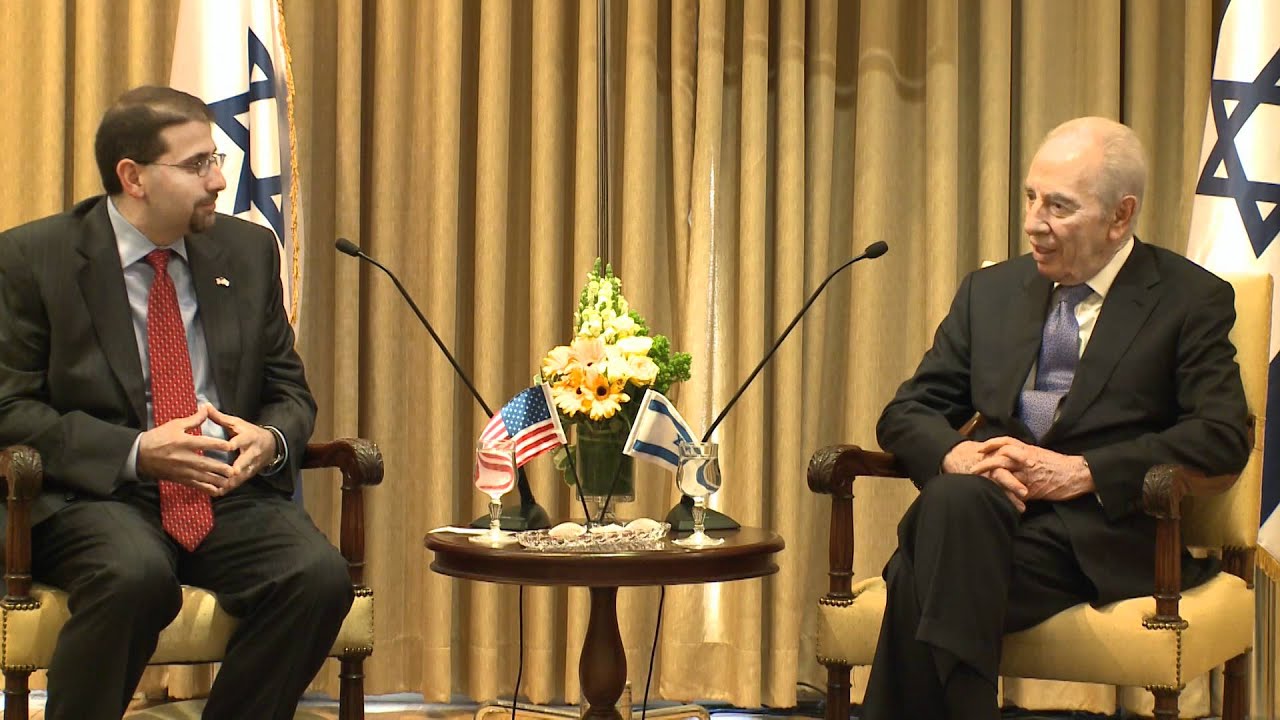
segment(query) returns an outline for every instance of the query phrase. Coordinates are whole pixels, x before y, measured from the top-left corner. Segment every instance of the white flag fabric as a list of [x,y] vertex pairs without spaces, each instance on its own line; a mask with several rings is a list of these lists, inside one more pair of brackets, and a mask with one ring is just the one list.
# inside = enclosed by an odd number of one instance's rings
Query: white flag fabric
[[280,248],[283,298],[291,322],[296,326],[301,288],[302,249],[302,223],[292,116],[292,81],[281,7],[277,0],[181,0],[170,80],[171,86],[203,99],[215,116],[214,139],[219,151],[228,154],[223,170],[228,186],[218,197],[217,210],[270,228],[276,236]]
[[660,393],[648,389],[642,399],[639,411],[623,449],[624,454],[662,466],[675,473],[679,457],[678,442],[695,442],[693,432],[669,399]]
[[[1232,0],[1228,3],[1219,34],[1187,255],[1214,272],[1255,272],[1272,274],[1280,288],[1280,204],[1280,3],[1273,0]],[[1273,299],[1269,384],[1264,443],[1262,522],[1258,543],[1269,557],[1258,556],[1263,569],[1280,567],[1280,513],[1275,512],[1280,496],[1280,435],[1273,437],[1273,428],[1280,434],[1280,363],[1276,359],[1280,346],[1280,292]]]

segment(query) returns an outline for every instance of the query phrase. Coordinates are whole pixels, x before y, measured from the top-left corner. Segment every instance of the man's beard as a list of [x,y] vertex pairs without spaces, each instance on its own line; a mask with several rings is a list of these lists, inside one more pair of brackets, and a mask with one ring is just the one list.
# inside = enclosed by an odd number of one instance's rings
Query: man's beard
[[206,231],[215,224],[217,215],[216,210],[211,210],[206,212],[201,209],[197,209],[193,213],[190,219],[189,226],[190,231],[194,233],[198,233]]

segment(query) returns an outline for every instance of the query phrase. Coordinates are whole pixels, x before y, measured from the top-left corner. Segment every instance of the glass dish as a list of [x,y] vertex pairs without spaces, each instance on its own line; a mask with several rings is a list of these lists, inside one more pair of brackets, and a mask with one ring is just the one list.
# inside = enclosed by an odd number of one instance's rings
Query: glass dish
[[516,539],[522,547],[535,551],[599,553],[657,550],[663,547],[670,529],[670,524],[663,522],[650,529],[642,530],[624,528],[607,532],[589,532],[573,537],[558,537],[550,535],[548,530],[536,530],[518,533]]

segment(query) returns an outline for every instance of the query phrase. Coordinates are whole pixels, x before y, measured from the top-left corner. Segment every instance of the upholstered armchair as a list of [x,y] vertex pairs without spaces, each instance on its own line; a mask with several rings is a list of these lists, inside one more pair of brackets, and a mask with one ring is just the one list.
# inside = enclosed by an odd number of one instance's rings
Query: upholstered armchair
[[[1252,447],[1247,466],[1239,476],[1208,477],[1184,466],[1156,466],[1144,478],[1143,509],[1158,520],[1153,594],[1096,608],[1081,603],[1029,629],[1005,636],[1000,674],[1004,676],[1145,687],[1154,695],[1156,719],[1177,719],[1179,694],[1189,681],[1224,663],[1223,720],[1244,720],[1248,711],[1248,652],[1253,645],[1254,609],[1253,578],[1261,493],[1262,440],[1268,377],[1271,280],[1269,276],[1228,276],[1236,292],[1237,321],[1231,336],[1236,347],[1252,421]],[[847,444],[822,448],[813,455],[808,468],[808,487],[831,498],[829,592],[819,600],[816,653],[828,672],[826,718],[845,720],[850,712],[850,668],[871,665],[885,605],[886,585],[879,576],[853,583],[853,499],[857,477],[905,477],[893,455]],[[1185,545],[1215,549],[1222,553],[1224,571],[1203,585],[1180,594],[1180,550]]]
[[[4,720],[25,720],[28,716],[28,679],[31,672],[48,667],[58,632],[69,617],[66,593],[31,581],[30,503],[39,495],[43,478],[40,456],[32,449],[21,445],[0,450],[0,478],[7,483],[6,593],[0,605],[0,667],[4,673]],[[339,468],[342,476],[340,549],[347,562],[356,597],[330,653],[340,660],[340,720],[363,719],[363,661],[373,651],[373,593],[364,583],[364,531],[363,488],[381,483],[384,471],[380,452],[374,443],[360,439],[340,439],[326,444],[308,444],[302,463],[303,468]],[[186,586],[183,590],[183,605],[177,617],[162,633],[150,664],[193,664],[220,661],[237,621],[218,607],[213,594],[201,588]]]

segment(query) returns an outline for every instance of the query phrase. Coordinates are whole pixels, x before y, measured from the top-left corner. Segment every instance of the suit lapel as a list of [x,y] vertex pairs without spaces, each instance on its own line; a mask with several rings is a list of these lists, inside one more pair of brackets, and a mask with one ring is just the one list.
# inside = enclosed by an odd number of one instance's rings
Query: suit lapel
[[222,246],[205,233],[187,235],[186,242],[193,284],[198,304],[200,321],[204,331],[213,376],[224,411],[234,412],[236,381],[239,363],[241,340],[233,284],[235,276]]
[[146,422],[145,386],[116,239],[107,212],[106,201],[104,197],[98,206],[89,211],[84,220],[85,231],[81,236],[79,248],[82,262],[76,273],[89,316],[98,338],[98,345],[103,352],[112,371],[123,390],[140,426]]
[[1132,343],[1156,305],[1156,293],[1152,290],[1159,284],[1159,276],[1150,251],[1136,240],[1130,256],[1118,274],[1106,298],[1094,329],[1078,366],[1071,389],[1065,397],[1058,419],[1047,433],[1046,439],[1051,439],[1060,428],[1069,427],[1091,405],[1108,381],[1116,365]]
[[1053,285],[1051,281],[1044,277],[1031,265],[1030,275],[1022,282],[1021,294],[1015,302],[1010,303],[1009,320],[1006,328],[1008,344],[1003,355],[1003,365],[1000,369],[1002,380],[998,408],[1010,418],[1012,424],[1025,430],[1025,434],[1031,435],[1017,415],[1020,392],[1040,349],[1044,321]]

